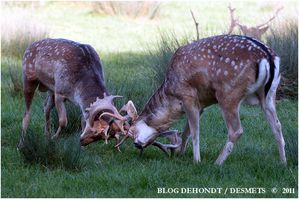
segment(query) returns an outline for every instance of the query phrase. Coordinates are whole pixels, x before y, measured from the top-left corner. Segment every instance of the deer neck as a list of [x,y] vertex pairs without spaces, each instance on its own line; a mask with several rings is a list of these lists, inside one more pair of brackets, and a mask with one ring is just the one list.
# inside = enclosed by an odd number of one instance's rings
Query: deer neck
[[76,89],[75,90],[74,97],[74,101],[79,105],[85,119],[87,116],[85,109],[90,107],[91,103],[95,102],[97,97],[101,99],[102,98],[104,97],[104,93],[106,93],[108,96],[109,94],[105,86],[102,82],[100,83],[92,83],[88,82],[87,84],[83,85],[78,85]]
[[174,121],[176,121],[182,114],[181,106],[177,99],[176,99],[172,96],[167,95],[165,92],[165,87],[163,83],[161,86],[154,94],[147,103],[139,117],[139,120],[143,120],[147,125],[157,130],[157,132],[162,132],[168,129]]

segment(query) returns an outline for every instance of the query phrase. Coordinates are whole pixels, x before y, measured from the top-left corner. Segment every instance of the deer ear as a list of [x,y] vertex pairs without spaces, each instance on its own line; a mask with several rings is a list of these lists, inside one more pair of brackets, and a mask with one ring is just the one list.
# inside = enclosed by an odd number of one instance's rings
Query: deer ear
[[127,107],[127,112],[130,117],[131,117],[133,121],[136,120],[138,116],[137,111],[134,104],[130,99],[126,105]]

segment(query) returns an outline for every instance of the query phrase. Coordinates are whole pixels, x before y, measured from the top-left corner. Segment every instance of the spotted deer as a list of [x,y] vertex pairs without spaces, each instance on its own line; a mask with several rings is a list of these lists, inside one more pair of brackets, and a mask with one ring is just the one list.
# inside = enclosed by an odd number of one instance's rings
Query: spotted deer
[[[115,132],[123,128],[117,120],[110,122],[110,118],[103,118],[99,120],[98,115],[103,111],[112,113],[122,118],[113,104],[113,99],[121,96],[110,96],[105,84],[102,65],[99,57],[95,50],[90,45],[82,44],[76,42],[64,39],[45,39],[33,43],[25,52],[23,59],[23,73],[24,89],[25,105],[26,107],[22,126],[23,130],[19,145],[20,148],[23,144],[23,139],[29,124],[30,114],[30,108],[36,88],[43,92],[49,92],[44,104],[45,134],[49,136],[50,120],[50,114],[52,109],[56,107],[59,119],[59,126],[55,134],[52,138],[57,138],[62,130],[67,124],[67,115],[64,103],[65,100],[69,100],[80,107],[82,114],[82,127],[83,133],[81,134],[82,146],[101,138],[107,138],[107,131],[113,123]],[[118,137],[115,133],[114,137]]]
[[192,139],[194,160],[197,162],[201,162],[200,151],[200,118],[205,108],[218,102],[228,130],[228,136],[224,147],[215,163],[219,165],[223,164],[232,151],[235,144],[242,134],[243,130],[240,122],[239,109],[242,102],[246,101],[251,104],[260,104],[267,120],[271,128],[278,146],[280,158],[283,163],[286,163],[285,150],[285,145],[280,122],[277,116],[275,105],[276,90],[280,80],[279,66],[280,68],[280,59],[273,50],[255,39],[246,36],[232,35],[221,35],[202,39],[181,47],[174,53],[167,70],[164,82],[148,101],[143,110],[130,128],[128,134],[134,139],[134,143],[137,148],[142,149],[154,143],[156,138],[163,132],[167,130],[173,122],[180,118],[184,112],[187,116],[187,122],[182,135],[180,149],[181,153],[185,152],[188,139],[191,135]]

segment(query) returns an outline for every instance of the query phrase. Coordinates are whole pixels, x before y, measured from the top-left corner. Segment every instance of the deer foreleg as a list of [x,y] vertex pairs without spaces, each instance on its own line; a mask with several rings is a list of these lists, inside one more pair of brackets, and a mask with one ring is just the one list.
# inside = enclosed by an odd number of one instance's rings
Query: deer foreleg
[[59,119],[59,126],[57,131],[56,131],[55,135],[52,136],[52,139],[57,139],[62,129],[66,127],[67,123],[67,117],[66,110],[64,104],[64,100],[63,96],[59,95],[60,94],[55,94],[55,105],[58,113]]
[[51,111],[54,107],[55,106],[54,101],[54,95],[53,93],[49,91],[48,94],[48,95],[45,101],[44,106],[44,110],[45,126],[45,135],[49,137],[50,137],[50,133],[49,131],[51,123],[50,120],[50,115]]
[[189,127],[190,129],[190,133],[192,137],[193,147],[193,152],[194,160],[195,162],[199,162],[201,161],[200,154],[200,130],[199,126],[200,112],[199,108],[197,108],[192,102],[190,105],[190,100],[186,100],[186,101],[184,104],[185,111],[187,115]]
[[24,143],[23,144],[25,134],[28,128],[30,119],[30,108],[34,94],[35,91],[38,85],[38,83],[34,81],[31,81],[27,80],[26,75],[24,77],[24,90],[25,104],[25,108],[26,106],[25,112],[22,123],[22,131],[18,146],[19,149],[23,147]]

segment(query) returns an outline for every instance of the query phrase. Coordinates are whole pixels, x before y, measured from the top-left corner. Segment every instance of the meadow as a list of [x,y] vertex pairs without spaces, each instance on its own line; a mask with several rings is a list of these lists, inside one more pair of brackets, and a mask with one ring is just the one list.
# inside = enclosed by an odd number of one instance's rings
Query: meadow
[[[58,143],[46,140],[43,133],[43,102],[46,93],[36,92],[31,111],[31,120],[27,138],[26,151],[17,151],[24,108],[24,101],[22,91],[22,78],[21,59],[25,49],[31,42],[45,37],[64,38],[92,45],[102,58],[107,86],[111,93],[125,96],[115,103],[119,108],[129,100],[133,100],[139,113],[148,99],[163,80],[163,73],[171,55],[178,46],[193,41],[195,37],[195,29],[190,13],[191,8],[199,22],[200,38],[225,33],[229,25],[228,2],[165,2],[160,4],[155,17],[142,16],[134,17],[105,14],[97,11],[94,4],[85,2],[76,3],[50,2],[44,4],[32,3],[2,3],[1,44],[1,197],[185,197],[275,197],[294,198],[298,197],[298,111],[297,84],[293,83],[287,92],[281,91],[281,96],[277,103],[277,109],[286,143],[287,166],[281,165],[274,137],[259,107],[243,105],[240,112],[244,133],[225,164],[221,167],[213,164],[225,143],[227,132],[221,113],[217,105],[207,108],[201,120],[201,152],[202,162],[198,164],[193,163],[192,146],[190,141],[186,154],[182,156],[167,157],[155,147],[148,147],[141,158],[130,140],[121,147],[122,152],[118,152],[114,147],[114,140],[110,141],[107,145],[102,141],[95,142],[82,149],[79,144],[80,124],[80,111],[73,105],[67,104],[69,123]],[[287,2],[279,16],[272,24],[271,29],[262,39],[282,56],[282,70],[287,78],[298,81],[298,23],[297,2]],[[250,25],[258,24],[267,20],[274,10],[274,3],[258,3],[250,0],[249,2],[234,2],[239,20]],[[265,188],[265,193],[221,193],[216,194],[202,193],[194,194],[172,193],[158,194],[158,188],[169,188],[241,188]],[[182,130],[186,120],[184,116],[171,128]],[[56,111],[52,112],[52,121],[57,121]],[[51,130],[55,131],[58,123],[53,123]],[[282,95],[292,91],[292,95]],[[277,192],[272,192],[273,188],[277,188]],[[289,31],[281,31],[281,27]]]

